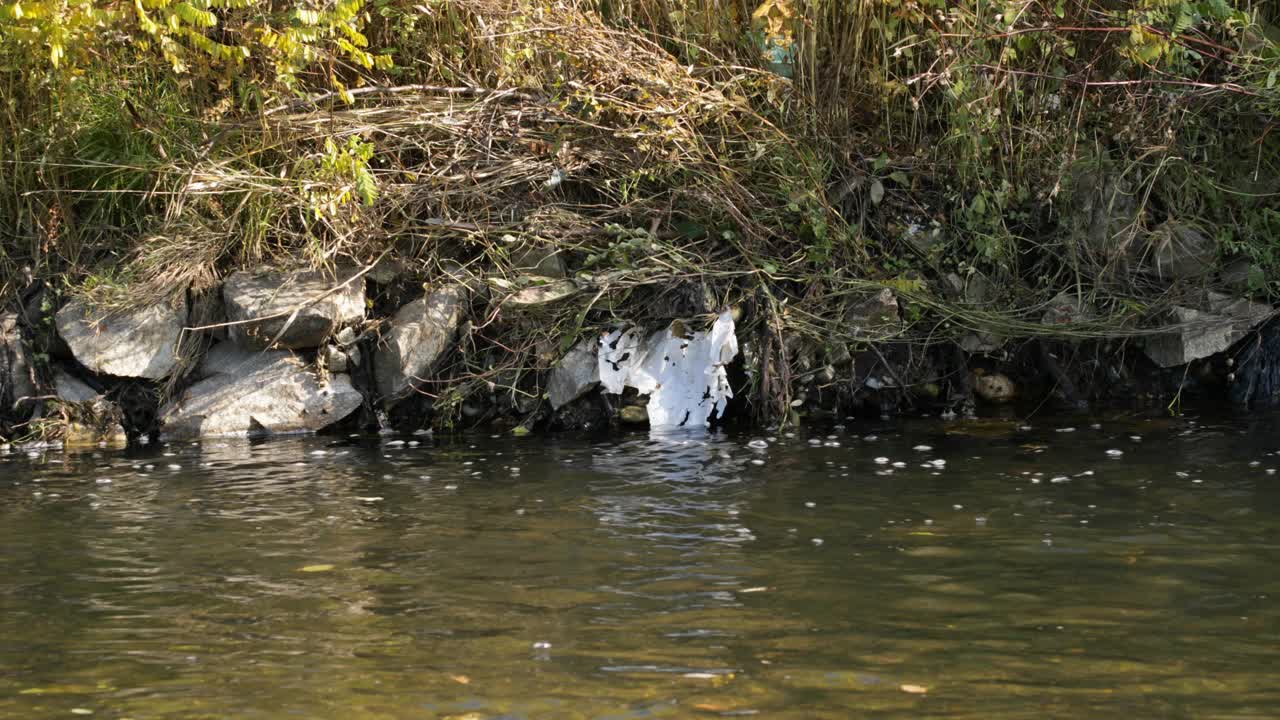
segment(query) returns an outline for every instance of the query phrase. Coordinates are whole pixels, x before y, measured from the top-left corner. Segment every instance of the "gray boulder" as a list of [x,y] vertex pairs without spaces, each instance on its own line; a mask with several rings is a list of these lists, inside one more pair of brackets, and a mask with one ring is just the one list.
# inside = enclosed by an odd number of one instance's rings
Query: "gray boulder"
[[1150,272],[1163,279],[1185,279],[1202,277],[1215,271],[1218,249],[1216,240],[1192,226],[1171,221],[1163,224],[1152,232],[1148,239],[1149,255],[1146,260]]
[[1203,308],[1176,306],[1170,312],[1174,330],[1147,338],[1144,349],[1149,358],[1162,367],[1173,367],[1223,352],[1240,339],[1251,329],[1271,317],[1274,310],[1269,306],[1212,292],[1207,294]]
[[18,315],[11,313],[0,315],[0,381],[3,385],[0,389],[0,398],[6,390],[9,398],[15,405],[23,398],[35,396],[36,391],[32,378],[32,372],[27,350],[18,327]]
[[177,439],[204,436],[238,436],[306,432],[319,430],[344,418],[360,406],[363,400],[346,375],[336,374],[324,380],[295,357],[280,353],[257,354],[236,366],[234,372],[218,372],[194,384],[179,396],[161,408],[159,421],[162,438]]
[[178,362],[176,347],[188,317],[187,300],[181,299],[172,303],[159,302],[142,307],[113,312],[95,311],[84,300],[74,300],[58,311],[55,317],[57,331],[81,365],[95,373],[124,377],[159,379],[168,375]]
[[897,332],[901,327],[900,308],[898,300],[890,289],[884,288],[877,292],[847,305],[844,314],[844,320],[852,334],[865,337],[880,338],[889,336]]
[[[314,271],[287,272],[271,271],[252,273],[241,271],[232,274],[223,284],[223,297],[228,320],[238,324],[230,326],[230,339],[250,349],[264,349],[270,346],[297,349],[318,347],[335,329],[362,321],[365,313],[365,295],[363,278],[354,278],[350,272],[345,273],[345,282]],[[257,318],[264,318],[257,322],[246,322]]]
[[59,367],[54,373],[54,388],[59,399],[71,403],[79,403],[97,401],[102,395],[82,381]]
[[198,381],[221,374],[237,374],[253,368],[264,361],[295,357],[292,352],[281,350],[250,350],[231,342],[220,342],[213,345],[201,359],[192,376]]
[[463,317],[466,289],[457,285],[449,285],[436,290],[425,297],[409,303],[400,309],[390,321],[390,328],[381,339],[372,359],[376,386],[380,397],[385,400],[395,400],[410,390],[416,380],[429,372],[449,348]]
[[581,396],[599,383],[600,378],[596,350],[597,342],[592,338],[580,342],[571,349],[552,371],[548,383],[548,397],[553,409],[558,409]]

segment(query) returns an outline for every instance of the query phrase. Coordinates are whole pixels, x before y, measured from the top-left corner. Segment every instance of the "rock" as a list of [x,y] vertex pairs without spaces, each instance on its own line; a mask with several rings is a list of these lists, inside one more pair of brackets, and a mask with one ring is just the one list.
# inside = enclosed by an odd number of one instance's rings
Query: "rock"
[[1100,262],[1105,263],[1123,254],[1124,249],[1130,246],[1138,228],[1141,213],[1137,199],[1128,180],[1121,174],[1109,172],[1101,165],[1081,167],[1073,173],[1071,194],[1066,217],[1073,239],[1081,243]]
[[29,355],[18,326],[18,316],[12,313],[0,314],[0,385],[0,398],[5,398],[14,404],[10,407],[17,407],[21,398],[32,397],[36,394]]
[[185,298],[173,303],[157,302],[143,307],[110,313],[94,311],[84,300],[73,300],[56,313],[55,319],[58,332],[79,363],[94,373],[125,377],[136,377],[155,380],[165,377],[177,364],[176,346],[187,321],[188,313]]
[[525,243],[516,247],[511,253],[512,264],[514,269],[519,273],[555,278],[565,278],[567,274],[565,262],[556,248],[539,246],[529,243]]
[[63,437],[64,446],[70,449],[96,447],[123,448],[127,446],[127,436],[123,426],[118,423],[110,423],[100,426],[79,422],[70,422],[66,425]]
[[971,331],[962,336],[958,343],[961,349],[970,354],[984,354],[996,352],[1003,346],[1003,339],[991,333]]
[[344,373],[348,371],[350,363],[349,356],[335,345],[330,344],[325,346],[324,351],[325,366],[330,372],[339,373]]
[[944,277],[950,295],[970,305],[983,305],[990,302],[994,294],[991,282],[986,275],[980,272],[973,272],[966,277],[962,277],[956,273],[950,273]]
[[202,380],[219,374],[236,374],[247,371],[265,360],[295,357],[292,352],[280,350],[259,351],[246,349],[232,342],[221,342],[212,346],[201,359],[193,375],[195,379]]
[[975,372],[970,375],[970,383],[976,396],[989,403],[996,404],[1007,403],[1016,397],[1016,387],[1009,377],[1000,373],[992,373],[988,374]]
[[427,374],[447,351],[463,318],[466,291],[462,286],[448,285],[402,307],[391,320],[390,329],[382,338],[372,359],[376,386],[381,398],[388,401],[397,399],[410,390],[415,380]]
[[845,323],[850,326],[854,335],[871,336],[887,336],[897,331],[901,325],[899,302],[890,289],[885,288],[869,297],[847,305],[844,315]]
[[59,399],[71,403],[78,403],[94,401],[100,398],[101,394],[85,383],[59,367],[54,372],[54,383],[55,391]]
[[629,405],[621,408],[619,412],[619,417],[622,422],[628,424],[648,424],[649,418],[647,409],[643,406],[633,406]]
[[556,410],[581,396],[599,383],[600,379],[596,351],[597,341],[593,338],[579,342],[565,355],[551,372],[548,384],[548,396],[553,410]]
[[1177,327],[1171,332],[1147,338],[1144,349],[1148,357],[1161,367],[1174,367],[1224,351],[1243,337],[1251,329],[1271,316],[1272,307],[1216,293],[1207,293],[1204,309],[1176,306],[1171,310],[1171,320]]
[[1049,301],[1048,306],[1041,319],[1041,324],[1050,326],[1077,323],[1092,320],[1095,316],[1093,306],[1083,295],[1069,291],[1062,291]]
[[1154,274],[1165,279],[1182,279],[1202,277],[1211,273],[1214,269],[1218,254],[1217,241],[1191,225],[1169,221],[1156,228],[1148,239],[1150,254],[1147,260]]
[[377,261],[367,276],[370,280],[381,285],[386,285],[395,281],[405,274],[408,269],[404,263],[398,259],[388,256],[384,256]]
[[219,372],[192,385],[178,397],[161,408],[159,422],[162,438],[177,439],[204,436],[238,436],[317,431],[342,419],[362,405],[362,397],[352,386],[347,375],[333,374],[326,383],[297,358],[281,353],[256,354],[248,361],[237,366],[235,372]]
[[1253,292],[1261,288],[1265,283],[1265,275],[1260,267],[1245,257],[1239,257],[1232,260],[1225,265],[1221,273],[1222,283],[1228,288],[1239,293],[1246,293]]
[[336,329],[362,321],[365,313],[365,298],[363,278],[351,278],[349,270],[346,274],[349,279],[334,291],[341,282],[316,271],[287,272],[271,271],[256,273],[241,271],[232,274],[223,284],[223,296],[229,322],[241,322],[258,318],[268,318],[257,322],[230,326],[230,339],[250,349],[262,350],[273,344],[281,348],[301,349],[318,347]]

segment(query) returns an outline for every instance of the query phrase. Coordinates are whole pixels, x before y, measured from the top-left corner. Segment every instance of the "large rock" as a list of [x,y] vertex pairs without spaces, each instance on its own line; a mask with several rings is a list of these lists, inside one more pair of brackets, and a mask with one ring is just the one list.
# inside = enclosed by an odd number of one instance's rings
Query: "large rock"
[[1095,318],[1095,311],[1090,301],[1081,293],[1064,290],[1051,299],[1041,319],[1041,324],[1050,326],[1065,325],[1090,321]]
[[898,300],[890,289],[885,288],[869,296],[846,305],[844,316],[845,323],[853,335],[865,337],[887,337],[897,332],[901,328],[900,308]]
[[167,376],[177,363],[176,347],[188,317],[186,299],[171,302],[158,302],[138,308],[112,312],[93,310],[84,300],[74,300],[57,312],[55,319],[58,332],[70,349],[77,361],[94,373],[125,377],[159,379]]
[[1189,225],[1170,221],[1156,228],[1148,238],[1149,256],[1146,260],[1151,272],[1161,278],[1170,280],[1202,277],[1214,271],[1218,254],[1217,241],[1198,229]]
[[1226,350],[1254,327],[1269,318],[1273,312],[1270,306],[1215,293],[1208,293],[1202,309],[1178,306],[1171,309],[1171,319],[1175,326],[1175,330],[1146,339],[1144,351],[1160,367],[1173,367],[1210,356]]
[[201,359],[192,376],[198,381],[221,374],[237,374],[249,370],[266,361],[294,357],[293,352],[281,350],[250,350],[231,342],[220,342],[213,345]]
[[580,342],[571,349],[552,371],[548,383],[548,397],[553,409],[558,409],[579,397],[597,385],[600,379],[596,350],[597,340],[589,339]]
[[411,389],[415,381],[428,373],[449,348],[463,317],[466,289],[457,285],[448,285],[402,307],[391,320],[390,329],[382,338],[374,354],[373,365],[376,386],[380,397],[385,400],[397,399]]
[[238,436],[317,431],[342,419],[361,406],[362,398],[345,375],[335,374],[325,381],[295,357],[278,353],[259,354],[235,367],[234,372],[218,372],[190,387],[177,398],[161,408],[159,421],[162,438],[173,439],[203,436]]
[[54,389],[59,399],[65,402],[74,403],[80,403],[96,401],[101,397],[100,393],[81,380],[73,376],[61,368],[54,370]]
[[6,398],[16,406],[22,398],[34,396],[36,392],[32,377],[32,372],[27,350],[18,327],[18,315],[10,313],[0,315],[0,385],[0,398]]
[[[316,271],[287,272],[273,271],[253,273],[235,272],[223,283],[223,296],[228,320],[238,324],[230,326],[230,339],[250,349],[264,349],[272,345],[283,348],[301,349],[318,347],[336,328],[363,321],[365,310],[364,278],[355,278],[349,270],[343,278],[335,279]],[[264,318],[259,322],[244,323],[257,318]]]

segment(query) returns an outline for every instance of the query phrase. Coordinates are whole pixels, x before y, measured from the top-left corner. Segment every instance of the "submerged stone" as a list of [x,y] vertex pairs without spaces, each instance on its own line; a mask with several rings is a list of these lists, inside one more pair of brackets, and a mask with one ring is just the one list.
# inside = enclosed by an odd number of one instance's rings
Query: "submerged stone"
[[172,302],[159,302],[142,307],[110,312],[93,310],[84,300],[74,300],[59,310],[55,317],[57,331],[80,364],[95,373],[124,377],[136,377],[155,380],[165,377],[177,364],[176,346],[189,315],[185,298]]
[[418,379],[427,374],[447,351],[462,320],[467,291],[459,285],[448,285],[402,307],[390,321],[390,330],[384,334],[374,354],[373,366],[377,390],[382,400],[394,400],[406,394]]
[[238,436],[317,431],[342,419],[361,406],[362,398],[346,375],[335,374],[324,380],[298,359],[284,354],[271,353],[258,355],[238,366],[235,372],[218,373],[196,383],[161,409],[159,422],[162,438],[173,439],[203,436]]
[[[335,279],[317,271],[282,272],[270,271],[255,273],[242,271],[231,274],[222,287],[228,320],[237,324],[229,326],[230,339],[250,349],[262,349],[272,346],[297,349],[318,347],[329,335],[339,328],[362,321],[365,313],[365,295],[363,278],[348,277]],[[245,323],[257,318],[264,318],[260,321]]]

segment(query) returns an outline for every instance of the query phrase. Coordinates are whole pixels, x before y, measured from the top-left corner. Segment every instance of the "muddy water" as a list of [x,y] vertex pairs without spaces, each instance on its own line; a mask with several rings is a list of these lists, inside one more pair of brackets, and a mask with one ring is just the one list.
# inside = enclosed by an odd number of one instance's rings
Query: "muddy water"
[[1280,715],[1280,479],[1276,421],[1086,421],[1064,424],[859,425],[788,436],[617,436],[595,441],[525,437],[306,439],[178,445],[133,453],[10,453],[0,458],[0,718],[679,718],[756,715],[773,718],[1157,718],[1273,718]]

